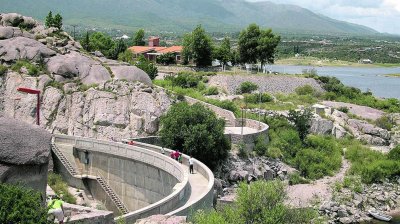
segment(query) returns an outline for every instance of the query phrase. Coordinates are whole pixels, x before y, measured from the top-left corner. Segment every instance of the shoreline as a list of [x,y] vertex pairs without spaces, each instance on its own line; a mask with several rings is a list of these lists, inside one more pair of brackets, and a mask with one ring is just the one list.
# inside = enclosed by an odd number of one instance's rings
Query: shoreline
[[383,64],[379,63],[367,64],[362,64],[354,62],[335,60],[329,60],[327,61],[323,59],[313,58],[312,57],[308,58],[304,58],[290,58],[277,60],[275,61],[275,65],[281,65],[300,66],[304,66],[325,67],[347,67],[368,68],[393,68],[400,67],[400,64]]

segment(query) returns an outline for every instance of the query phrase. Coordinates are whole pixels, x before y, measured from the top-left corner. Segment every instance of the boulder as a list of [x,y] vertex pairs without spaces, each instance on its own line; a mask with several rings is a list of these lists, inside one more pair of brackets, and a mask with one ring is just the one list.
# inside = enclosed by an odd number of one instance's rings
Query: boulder
[[15,37],[22,36],[22,33],[20,29],[19,28],[11,27],[1,27],[0,25],[0,40],[3,39],[7,39]]
[[107,69],[98,62],[77,52],[73,52],[63,55],[58,55],[51,58],[47,63],[48,70],[51,74],[55,75],[59,75],[65,78],[72,78],[79,77],[83,84],[97,84],[111,79],[111,76]]
[[7,13],[5,14],[0,14],[0,25],[5,26],[11,26],[18,27],[24,20],[22,15],[15,13]]
[[43,58],[47,58],[55,55],[56,52],[48,48],[41,43],[35,40],[29,38],[23,37],[17,37],[13,38],[4,40],[0,40],[0,60],[7,61],[5,62],[15,61],[20,59],[24,59],[34,61],[38,61]]
[[343,138],[349,134],[343,127],[337,124],[334,124],[334,126],[332,130],[332,135],[336,137],[334,138],[340,139],[338,138]]
[[327,119],[319,118],[313,118],[312,120],[311,118],[311,123],[310,132],[314,134],[323,135],[330,135],[332,132],[333,126],[333,122]]
[[267,180],[273,180],[275,177],[275,172],[271,169],[268,167],[265,169],[264,175],[264,179]]
[[142,70],[138,68],[135,66],[110,66],[110,68],[116,79],[125,79],[129,81],[138,81],[143,83],[149,86],[152,86],[152,82],[148,75]]
[[47,182],[47,168],[50,156],[51,138],[51,134],[35,125],[30,125],[26,123],[18,121],[8,117],[0,117],[0,183],[21,183],[41,192],[43,197],[45,195]]

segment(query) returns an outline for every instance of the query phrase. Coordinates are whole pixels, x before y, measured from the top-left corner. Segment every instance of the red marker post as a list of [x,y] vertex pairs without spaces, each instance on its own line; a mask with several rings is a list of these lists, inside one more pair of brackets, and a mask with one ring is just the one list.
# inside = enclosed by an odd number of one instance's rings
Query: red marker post
[[32,89],[24,87],[20,87],[16,89],[18,90],[17,91],[29,94],[36,94],[37,96],[37,102],[36,113],[37,119],[36,121],[37,125],[40,125],[40,92],[41,92],[40,90]]

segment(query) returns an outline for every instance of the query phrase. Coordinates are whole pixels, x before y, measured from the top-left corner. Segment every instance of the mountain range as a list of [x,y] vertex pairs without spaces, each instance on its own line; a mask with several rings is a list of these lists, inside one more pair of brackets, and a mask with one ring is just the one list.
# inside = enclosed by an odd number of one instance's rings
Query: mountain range
[[367,27],[337,20],[313,12],[300,6],[280,4],[276,4],[268,1],[262,2],[248,2],[244,0],[111,0],[36,0],[32,1],[26,0],[0,0],[0,12],[16,12],[43,20],[50,10],[63,16],[65,24],[75,24],[90,27],[115,28],[130,31],[143,27],[146,31],[173,32],[186,32],[192,30],[197,24],[201,24],[210,32],[230,32],[239,31],[251,23],[256,23],[261,26],[271,28],[280,32],[314,33],[319,34],[375,34],[379,32]]

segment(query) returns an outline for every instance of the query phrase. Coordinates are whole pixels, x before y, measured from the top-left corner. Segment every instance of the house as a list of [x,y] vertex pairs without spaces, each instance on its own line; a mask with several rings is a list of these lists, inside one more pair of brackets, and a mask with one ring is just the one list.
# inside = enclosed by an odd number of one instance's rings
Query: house
[[142,55],[146,58],[152,61],[156,61],[157,57],[164,54],[168,53],[172,53],[175,57],[175,62],[178,63],[181,61],[181,54],[183,47],[181,46],[161,47],[160,44],[160,38],[158,37],[149,37],[148,42],[148,46],[133,46],[129,48],[134,54],[136,57],[140,55]]

